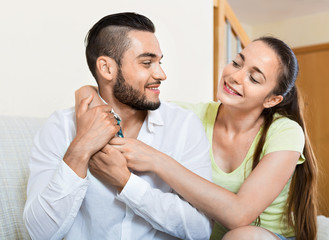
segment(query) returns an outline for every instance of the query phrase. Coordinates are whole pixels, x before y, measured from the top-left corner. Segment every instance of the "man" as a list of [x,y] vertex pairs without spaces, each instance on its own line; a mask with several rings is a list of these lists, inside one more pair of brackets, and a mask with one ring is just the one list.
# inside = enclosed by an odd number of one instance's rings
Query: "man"
[[[33,239],[123,239],[208,239],[211,231],[209,219],[173,192],[171,188],[158,177],[150,173],[131,173],[122,154],[107,143],[121,130],[125,137],[136,138],[171,156],[194,172],[208,179],[212,178],[208,151],[209,147],[200,121],[190,112],[183,110],[172,104],[159,102],[159,85],[167,78],[160,65],[162,54],[156,37],[153,23],[146,17],[133,13],[121,13],[104,17],[90,29],[87,39],[86,55],[89,67],[98,84],[100,95],[105,102],[111,104],[88,109],[92,96],[83,100],[75,114],[74,108],[55,112],[36,136],[31,158],[30,167],[31,173],[28,185],[28,196],[24,212],[24,219],[29,232]],[[114,114],[121,117],[121,129]]]

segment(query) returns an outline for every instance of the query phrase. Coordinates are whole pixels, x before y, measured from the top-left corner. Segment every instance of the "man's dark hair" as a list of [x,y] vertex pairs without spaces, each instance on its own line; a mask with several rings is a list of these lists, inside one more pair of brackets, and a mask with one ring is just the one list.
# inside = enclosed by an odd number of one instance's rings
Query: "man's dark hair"
[[99,56],[107,56],[115,60],[119,67],[121,65],[121,60],[124,52],[129,48],[130,44],[129,38],[127,36],[128,32],[132,30],[145,31],[153,33],[155,32],[155,27],[151,20],[146,17],[145,16],[130,12],[126,12],[124,13],[120,13],[109,15],[104,17],[95,24],[89,31],[85,39],[86,49],[86,56],[88,65],[91,72],[97,82],[96,67],[96,61]]

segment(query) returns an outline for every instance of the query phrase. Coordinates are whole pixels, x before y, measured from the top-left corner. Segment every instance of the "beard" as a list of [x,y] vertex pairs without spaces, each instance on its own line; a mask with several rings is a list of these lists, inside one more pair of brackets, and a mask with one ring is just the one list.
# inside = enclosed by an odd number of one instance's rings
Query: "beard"
[[118,71],[117,75],[116,82],[113,88],[113,94],[117,100],[124,104],[125,104],[136,110],[154,110],[158,109],[161,103],[158,101],[153,102],[147,100],[145,94],[142,93],[134,88],[126,82],[122,74],[121,68],[119,68]]

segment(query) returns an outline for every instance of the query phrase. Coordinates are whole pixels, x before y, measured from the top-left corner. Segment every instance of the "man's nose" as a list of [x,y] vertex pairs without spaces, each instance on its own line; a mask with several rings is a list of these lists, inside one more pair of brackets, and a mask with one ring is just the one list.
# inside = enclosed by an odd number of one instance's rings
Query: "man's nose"
[[153,78],[157,80],[161,80],[160,81],[166,80],[167,77],[164,71],[160,65],[155,69],[155,71],[153,73]]

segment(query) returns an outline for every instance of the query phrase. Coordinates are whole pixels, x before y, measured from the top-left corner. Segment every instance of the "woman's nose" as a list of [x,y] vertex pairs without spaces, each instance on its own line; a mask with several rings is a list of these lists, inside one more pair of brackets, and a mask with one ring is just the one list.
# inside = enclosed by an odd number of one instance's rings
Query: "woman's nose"
[[238,84],[242,84],[244,79],[245,75],[244,71],[242,69],[238,69],[238,70],[231,74],[230,78],[231,78],[234,83]]

